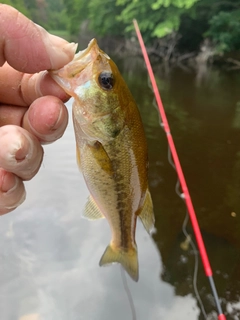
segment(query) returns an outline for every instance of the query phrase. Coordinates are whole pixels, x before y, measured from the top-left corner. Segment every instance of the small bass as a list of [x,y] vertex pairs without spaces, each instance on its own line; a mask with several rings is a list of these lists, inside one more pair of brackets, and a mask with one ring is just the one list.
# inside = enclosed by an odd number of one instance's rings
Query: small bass
[[100,266],[116,262],[121,264],[134,281],[139,279],[137,249],[135,238],[136,222],[138,215],[149,234],[154,226],[154,218],[152,201],[148,186],[148,161],[146,140],[142,123],[138,109],[132,96],[116,65],[98,46],[97,42],[94,38],[86,49],[77,53],[72,61],[61,69],[56,71],[51,71],[52,77],[66,92],[74,98],[73,109],[73,119],[76,141],[77,162],[86,182],[90,195],[84,211],[86,217],[93,220],[105,217],[111,227],[112,238],[100,261]]

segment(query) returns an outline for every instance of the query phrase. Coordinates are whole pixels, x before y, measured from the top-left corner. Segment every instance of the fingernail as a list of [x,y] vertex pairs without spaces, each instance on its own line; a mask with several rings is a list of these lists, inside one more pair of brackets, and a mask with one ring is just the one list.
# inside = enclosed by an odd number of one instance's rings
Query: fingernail
[[[16,208],[24,202],[26,198],[26,192],[23,183],[21,183],[20,179],[16,177],[15,178],[15,183],[13,187],[5,193],[7,194],[5,195],[12,196],[11,193],[15,194],[14,199],[14,204],[10,205],[10,204],[5,206],[5,209],[10,210],[12,210]],[[20,190],[17,190],[18,189]]]
[[51,35],[49,35],[48,41],[45,42],[47,52],[48,52],[51,63],[52,69],[57,69],[61,68],[72,60],[74,56],[77,46],[77,44],[73,43],[69,43],[66,41],[58,37]]
[[7,153],[1,152],[1,156],[4,160],[4,167],[7,171],[11,171],[18,165],[26,159],[28,158],[30,159],[34,151],[34,147],[33,143],[30,138],[26,135],[22,133],[17,137],[17,138],[13,136],[10,135],[6,138],[8,138],[8,151]]
[[62,121],[62,117],[63,109],[61,106],[59,109],[59,113],[58,117],[56,121],[51,127],[52,130],[54,130],[58,128],[59,126],[60,121]]
[[22,134],[19,145],[18,150],[14,149],[13,152],[15,151],[15,159],[18,161],[22,161],[27,157],[31,157],[34,148],[33,143],[26,135]]
[[75,53],[77,48],[77,44],[72,42],[73,43],[70,43],[65,40],[61,38],[48,33],[45,29],[41,28],[41,32],[43,35],[43,40],[51,62],[51,65],[52,69],[58,69],[62,67],[73,59]]
[[43,28],[35,23],[36,26],[39,30],[42,36],[42,39],[45,45],[45,47],[49,55],[49,56],[51,63],[51,68],[54,69],[58,69],[62,67],[73,59],[75,52],[77,48],[77,44],[75,43],[70,43],[64,39],[60,37],[53,35],[49,33]]
[[0,184],[0,192],[2,193],[1,197],[2,197],[3,202],[0,202],[0,215],[10,211],[14,209],[24,202],[24,201],[26,197],[26,192],[23,184],[21,180],[16,176],[11,173],[4,170],[0,168],[1,177]]
[[2,177],[2,178],[0,182],[0,188],[2,192],[6,193],[6,192],[10,193],[10,192],[15,190],[17,186],[17,177],[10,173],[6,171],[2,170],[0,171],[4,171],[1,173]]
[[62,48],[63,51],[71,57],[72,60],[74,56],[74,55],[76,52],[78,44],[73,42],[69,43],[66,43]]
[[48,72],[49,71],[42,71],[37,74],[35,74],[32,76],[32,80],[35,76],[37,80],[35,82],[35,91],[39,97],[43,96],[44,95],[41,90],[41,86],[44,78]]
[[24,130],[19,127],[10,125],[7,125],[0,128],[0,167],[7,171],[15,174],[19,177],[25,180],[28,180],[35,175],[39,168],[42,161],[43,151],[41,146],[36,137],[29,132]]

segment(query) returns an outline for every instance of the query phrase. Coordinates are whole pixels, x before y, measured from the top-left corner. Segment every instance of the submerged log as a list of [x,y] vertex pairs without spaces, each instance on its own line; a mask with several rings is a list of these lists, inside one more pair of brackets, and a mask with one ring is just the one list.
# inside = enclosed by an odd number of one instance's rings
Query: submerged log
[[233,64],[234,66],[228,68],[228,70],[235,70],[240,69],[240,61],[232,58],[227,58],[227,62],[229,62]]

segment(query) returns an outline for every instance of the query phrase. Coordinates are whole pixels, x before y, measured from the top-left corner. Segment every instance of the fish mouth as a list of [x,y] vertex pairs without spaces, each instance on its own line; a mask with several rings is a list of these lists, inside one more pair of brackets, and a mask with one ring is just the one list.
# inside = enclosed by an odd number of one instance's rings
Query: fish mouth
[[104,61],[110,60],[110,57],[100,49],[95,38],[93,38],[89,43],[87,48],[83,50],[78,52],[70,62],[59,70],[51,70],[49,73],[53,79],[60,85],[67,94],[76,98],[78,94],[77,93],[79,87],[88,81],[91,77],[96,76],[92,73],[94,72],[91,68],[91,63],[93,66],[96,61],[106,60]]
[[[88,64],[93,62],[94,61],[98,58],[99,54],[104,56],[107,60],[110,60],[110,57],[104,52],[99,48],[97,41],[94,37],[89,43],[87,48],[81,51],[80,51],[76,54],[75,55],[73,61],[72,59],[72,63],[75,67],[75,75],[80,72],[87,67]],[[77,64],[77,69],[76,67]]]
[[91,63],[96,60],[99,55],[99,53],[103,54],[106,58],[110,59],[99,47],[95,38],[93,38],[89,43],[87,48],[83,50],[78,52],[74,57],[73,60],[66,65],[62,68],[58,70],[51,70],[50,73],[54,80],[61,86],[61,83],[60,78],[65,79],[69,79],[69,80],[76,77]]
[[100,53],[104,55],[107,59],[110,59],[110,57],[104,52],[99,48],[97,41],[94,37],[89,43],[87,48],[81,51],[80,51],[76,54],[75,55],[73,61],[75,60],[82,59],[87,55],[91,52],[92,58],[94,54],[98,54],[97,55]]
[[73,59],[73,61],[80,60],[81,58],[81,60],[85,58],[87,56],[93,51],[95,53],[100,51],[100,49],[97,43],[97,41],[94,37],[89,43],[87,48],[81,51],[80,51],[76,54],[75,55]]

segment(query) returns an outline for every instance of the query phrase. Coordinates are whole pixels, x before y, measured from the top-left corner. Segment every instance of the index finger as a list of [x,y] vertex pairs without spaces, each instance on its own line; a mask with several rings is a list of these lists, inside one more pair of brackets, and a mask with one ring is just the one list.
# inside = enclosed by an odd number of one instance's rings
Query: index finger
[[48,69],[56,69],[60,68],[72,60],[76,49],[76,45],[58,37],[52,35],[42,28],[34,23],[18,11],[10,6],[4,4],[0,4],[0,66],[2,66],[5,61],[15,69],[22,72],[33,73]]

